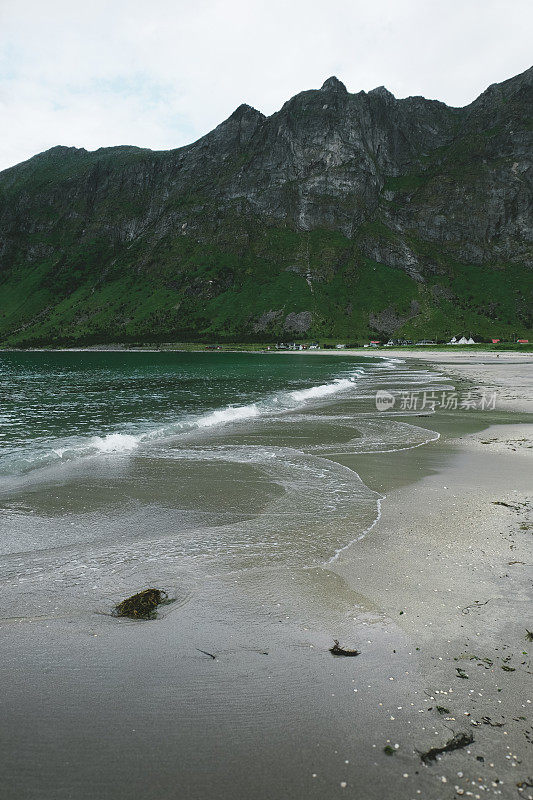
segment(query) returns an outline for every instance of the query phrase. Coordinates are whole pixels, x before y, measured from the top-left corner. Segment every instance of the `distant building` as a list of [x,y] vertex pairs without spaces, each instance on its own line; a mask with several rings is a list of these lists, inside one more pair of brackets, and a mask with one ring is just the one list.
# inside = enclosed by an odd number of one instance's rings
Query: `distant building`
[[454,335],[448,344],[457,345],[475,344],[475,341],[471,337],[467,339],[464,335],[459,339],[457,339]]

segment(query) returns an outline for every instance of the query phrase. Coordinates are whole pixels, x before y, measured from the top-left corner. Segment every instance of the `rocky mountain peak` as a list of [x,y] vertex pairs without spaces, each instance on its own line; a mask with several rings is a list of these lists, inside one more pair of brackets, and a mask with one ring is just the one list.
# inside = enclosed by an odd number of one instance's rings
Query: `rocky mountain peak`
[[331,76],[324,82],[321,88],[321,91],[333,91],[338,92],[347,93],[346,86],[335,76]]
[[199,144],[201,146],[210,143],[216,148],[223,148],[220,152],[229,148],[231,149],[237,143],[243,143],[251,138],[257,128],[263,121],[265,117],[261,112],[246,104],[241,104],[227,119],[220,124],[212,131],[191,146],[194,150]]
[[373,96],[377,96],[382,98],[386,100],[395,100],[394,95],[384,86],[379,86],[368,92],[369,95]]
[[259,118],[264,119],[264,115],[259,111],[251,106],[244,103],[238,106],[228,119],[233,119],[240,120],[244,118],[250,118],[255,119]]

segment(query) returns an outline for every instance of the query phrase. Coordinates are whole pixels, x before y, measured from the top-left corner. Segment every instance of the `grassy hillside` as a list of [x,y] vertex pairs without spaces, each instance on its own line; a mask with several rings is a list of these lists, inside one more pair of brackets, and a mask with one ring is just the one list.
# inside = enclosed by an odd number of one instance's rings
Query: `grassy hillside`
[[[237,254],[228,247],[208,247],[185,238],[164,240],[149,254],[139,250],[114,260],[112,271],[101,268],[109,256],[104,242],[72,252],[68,267],[60,268],[54,259],[44,260],[35,269],[15,268],[2,286],[0,301],[0,339],[6,346],[152,341],[274,341],[278,339],[339,337],[356,341],[391,335],[407,338],[444,338],[461,333],[505,339],[531,337],[530,308],[525,288],[530,285],[530,272],[515,265],[485,267],[456,263],[438,254],[441,272],[422,284],[399,269],[377,263],[361,254],[357,244],[338,233],[324,230],[300,233],[276,227],[263,232],[254,245]],[[306,331],[283,329],[288,314],[297,314],[309,310],[313,323]],[[251,324],[267,312],[278,312],[266,330]],[[132,274],[128,261],[134,256],[143,266]],[[145,267],[146,256],[157,264],[157,271]],[[320,278],[308,281],[306,275],[320,271]]]

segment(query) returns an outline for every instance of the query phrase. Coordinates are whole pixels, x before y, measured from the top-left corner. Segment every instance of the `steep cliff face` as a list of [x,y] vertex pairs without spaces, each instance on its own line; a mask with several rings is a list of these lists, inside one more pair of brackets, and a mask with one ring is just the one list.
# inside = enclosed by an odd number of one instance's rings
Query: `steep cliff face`
[[370,335],[442,336],[459,332],[504,336],[530,329],[532,253],[532,69],[514,78],[491,87],[467,108],[457,109],[418,97],[397,100],[384,87],[351,95],[337,78],[329,78],[320,89],[300,93],[269,118],[245,104],[208,135],[189,146],[165,153],[120,146],[91,152],[58,146],[0,174],[0,339],[10,344],[147,340],[269,338],[285,335],[363,337]]

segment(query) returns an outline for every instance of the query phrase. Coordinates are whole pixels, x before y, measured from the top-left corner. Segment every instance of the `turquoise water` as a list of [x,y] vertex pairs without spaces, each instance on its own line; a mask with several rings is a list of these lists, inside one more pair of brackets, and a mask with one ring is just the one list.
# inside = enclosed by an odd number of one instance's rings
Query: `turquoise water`
[[153,583],[182,593],[202,575],[256,569],[325,564],[372,527],[379,514],[380,496],[364,484],[357,473],[335,459],[354,453],[384,452],[419,446],[438,437],[425,422],[376,411],[376,389],[435,389],[448,384],[437,374],[393,360],[324,355],[119,352],[0,353],[0,575],[6,609],[18,608],[21,614],[61,614],[106,608],[107,598]]
[[131,449],[141,441],[167,437],[189,428],[221,424],[267,413],[272,410],[296,408],[314,397],[331,396],[344,389],[355,379],[361,366],[352,359],[333,359],[329,357],[291,358],[257,354],[205,353],[73,352],[30,353],[5,353],[0,355],[0,474],[15,474],[52,462],[100,451],[109,452]]

